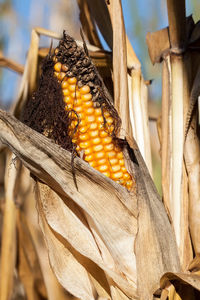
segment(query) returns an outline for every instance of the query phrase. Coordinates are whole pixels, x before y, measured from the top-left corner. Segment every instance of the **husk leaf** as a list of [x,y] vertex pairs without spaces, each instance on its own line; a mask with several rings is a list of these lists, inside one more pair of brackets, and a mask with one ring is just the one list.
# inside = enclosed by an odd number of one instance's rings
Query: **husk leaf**
[[[46,138],[28,128],[9,115],[9,125],[6,129],[2,131],[4,142],[8,143],[31,171],[38,177],[49,185],[60,194],[71,198],[91,217],[97,228],[99,234],[103,239],[113,258],[117,268],[111,268],[106,266],[105,262],[98,260],[96,255],[96,262],[121,286],[121,288],[131,295],[135,294],[134,284],[136,286],[135,280],[136,276],[135,272],[135,262],[133,250],[133,245],[137,227],[135,216],[137,209],[134,210],[134,201],[131,201],[131,196],[126,189],[106,178],[90,167],[83,161],[77,158],[75,164],[76,176],[78,187],[78,192],[76,189],[71,171],[71,155],[66,151],[55,145]],[[85,189],[89,182],[90,189]],[[11,126],[13,130],[7,130]],[[11,134],[14,129],[15,135]],[[126,275],[129,280],[125,279]],[[77,249],[81,252],[81,248]],[[91,258],[90,253],[87,254]],[[123,251],[126,247],[126,252]],[[130,279],[132,283],[129,283]]]
[[[54,190],[61,197],[67,197],[74,201],[84,212],[90,228],[95,234],[95,242],[104,252],[104,256],[97,250],[91,258],[91,251],[87,252],[80,242],[76,250],[82,255],[87,255],[107,273],[126,295],[134,299],[137,298],[135,281],[138,276],[140,299],[145,299],[152,296],[153,290],[157,288],[159,280],[162,274],[168,271],[180,272],[178,255],[173,234],[164,208],[138,149],[134,148],[134,153],[137,163],[133,163],[138,187],[138,196],[137,194],[139,212],[137,241],[135,247],[137,266],[137,276],[135,267],[134,242],[137,230],[137,215],[136,196],[90,167],[83,161],[78,158],[75,159],[75,167],[78,191],[76,189],[71,171],[71,155],[65,150],[54,144],[45,137],[40,135],[24,125],[8,114],[1,112],[1,140],[10,147],[30,170],[34,174]],[[68,243],[75,242],[65,235],[69,232],[64,230],[55,214],[57,227],[49,229],[49,225],[44,227],[52,234],[51,243],[60,236]],[[103,259],[108,257],[104,245],[105,245],[114,262],[113,266]],[[50,211],[42,209],[43,214],[48,221]],[[144,267],[150,270],[144,274]],[[62,201],[60,205],[67,205]],[[150,248],[148,242],[152,241]]]

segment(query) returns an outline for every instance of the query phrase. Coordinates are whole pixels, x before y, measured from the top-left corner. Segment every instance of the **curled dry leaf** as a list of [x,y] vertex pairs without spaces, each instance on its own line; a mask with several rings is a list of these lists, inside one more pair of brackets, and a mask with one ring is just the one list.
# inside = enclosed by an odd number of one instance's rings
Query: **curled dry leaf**
[[[199,299],[200,295],[200,276],[195,274],[189,273],[190,272],[186,273],[166,273],[161,279],[161,287],[164,288],[169,285],[169,283],[173,284],[174,287],[180,298],[177,299],[185,300],[190,300]],[[176,299],[177,298],[170,298],[172,299]]]

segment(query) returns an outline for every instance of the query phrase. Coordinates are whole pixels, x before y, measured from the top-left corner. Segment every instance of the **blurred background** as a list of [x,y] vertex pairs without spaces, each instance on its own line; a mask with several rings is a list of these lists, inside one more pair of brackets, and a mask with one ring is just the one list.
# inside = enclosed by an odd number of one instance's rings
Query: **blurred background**
[[[31,30],[35,27],[42,27],[60,33],[65,29],[70,35],[77,39],[80,39],[79,30],[80,32],[79,11],[75,0],[70,0],[8,0],[0,0],[0,53],[9,58],[23,65],[25,61],[30,42]],[[137,55],[141,62],[143,74],[145,80],[152,80],[152,84],[149,87],[149,106],[150,114],[157,116],[160,114],[162,86],[161,85],[161,64],[153,66],[150,61],[146,44],[146,36],[147,32],[155,31],[168,25],[167,14],[166,1],[150,0],[142,0],[138,1],[130,0],[122,0],[125,24],[128,36]],[[17,96],[21,75],[18,74],[8,69],[0,68],[0,108],[8,109]],[[159,142],[157,137],[156,122],[150,122],[151,133],[152,137],[152,148],[154,171],[154,177],[160,193],[161,191],[160,180]],[[196,0],[186,0],[187,15],[193,14],[194,21],[197,22],[200,18],[200,1]],[[51,39],[42,37],[40,42],[42,47],[49,47]],[[105,49],[108,49],[105,43]]]

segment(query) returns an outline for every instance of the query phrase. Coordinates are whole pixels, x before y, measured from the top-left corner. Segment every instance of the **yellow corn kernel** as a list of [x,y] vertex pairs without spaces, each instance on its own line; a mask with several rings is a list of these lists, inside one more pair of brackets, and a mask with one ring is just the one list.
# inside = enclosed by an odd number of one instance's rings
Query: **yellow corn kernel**
[[70,103],[66,105],[65,108],[67,110],[73,109],[73,104]]
[[104,116],[106,117],[110,117],[110,113],[108,111],[104,111]]
[[[79,91],[73,91],[75,92],[71,92],[71,94],[72,98],[77,99],[80,99],[81,95]],[[75,99],[75,101],[76,101],[76,100]],[[80,101],[81,100],[79,100],[79,101]],[[81,102],[82,104],[82,101]]]
[[93,147],[93,150],[96,152],[98,152],[103,150],[103,146],[101,145],[97,145]]
[[69,90],[66,88],[64,89],[63,90],[63,95],[65,96],[69,96],[70,94]]
[[62,64],[59,62],[58,62],[54,65],[54,69],[56,72],[60,72],[61,70]]
[[128,190],[130,190],[133,185],[133,181],[131,180],[130,180],[126,182],[125,185]]
[[88,125],[85,119],[81,119],[83,120],[80,120],[79,125],[80,127],[85,126],[87,126]]
[[106,117],[106,121],[108,125],[111,125],[113,122],[113,118],[112,117],[108,117],[107,119]]
[[80,134],[79,137],[80,140],[83,141],[88,141],[89,139],[89,135],[87,134]]
[[93,144],[97,145],[101,143],[101,139],[98,137],[97,137],[93,139],[92,142]]
[[91,167],[95,168],[97,165],[98,164],[94,161],[90,161],[89,164]]
[[116,152],[114,151],[110,151],[106,153],[108,154],[107,155],[109,159],[116,156]]
[[91,108],[89,107],[93,107],[93,102],[91,101],[86,101],[83,103],[84,107]]
[[80,88],[80,93],[82,94],[86,94],[90,93],[90,87],[86,85]]
[[81,106],[76,106],[78,107],[74,107],[74,109],[77,113],[81,113],[83,111],[83,107]]
[[102,137],[103,138],[108,136],[108,133],[106,131],[102,130],[101,130],[99,134],[101,138]]
[[[68,128],[68,133],[76,147],[76,151],[79,153],[83,153],[83,159],[96,169],[106,176],[129,189],[133,186],[133,181],[125,166],[123,153],[119,147],[115,146],[111,134],[114,129],[114,122],[113,118],[107,110],[103,107],[103,115],[101,107],[96,107],[95,102],[92,101],[92,95],[90,92],[90,86],[85,85],[80,88],[78,86],[77,80],[75,77],[67,78],[65,72],[68,71],[68,67],[57,61],[54,66],[54,73],[60,82],[63,93],[63,98],[66,105],[65,109],[69,112],[69,116],[72,120],[70,125]],[[106,124],[103,123],[106,118]],[[70,111],[71,108],[75,111]]]
[[82,103],[81,99],[76,99],[72,102],[74,102],[74,107],[76,107],[81,106],[82,108]]
[[77,143],[77,139],[73,138],[72,141],[73,143]]
[[93,153],[93,149],[91,148],[87,148],[84,150],[84,154],[87,155],[92,154]]
[[75,77],[71,77],[73,78],[68,78],[67,80],[69,84],[69,85],[73,85],[77,83],[77,81]]
[[114,145],[112,143],[104,146],[105,151],[110,151],[114,149]]
[[62,89],[66,89],[67,88],[68,90],[69,86],[68,84],[67,81],[63,80],[61,84]]
[[89,133],[92,138],[97,137],[98,137],[99,133],[99,131],[97,130],[92,130],[94,131],[90,131]]
[[55,55],[53,58],[54,63],[55,61],[55,64],[58,60]]
[[121,166],[121,168],[122,172],[126,173],[127,171],[125,167],[126,166]]
[[131,177],[128,173],[124,173],[126,174],[123,174],[123,178],[126,180],[130,180],[131,178]]
[[109,162],[112,166],[117,164],[118,163],[118,159],[114,158],[110,159],[109,158]]
[[91,107],[89,109],[88,107],[85,111],[87,115],[93,115],[95,111],[95,109]]
[[123,159],[120,159],[119,162],[120,166],[124,166],[125,164]]
[[[117,172],[121,170],[119,169],[121,169],[119,165],[112,165],[112,167],[111,167],[113,172]],[[121,178],[123,176],[123,172],[122,174]]]
[[108,170],[108,166],[106,165],[102,165],[97,168],[100,172],[104,172]]
[[99,160],[98,161],[98,165],[100,165],[107,164],[107,160],[104,158]]
[[120,152],[118,153],[117,154],[117,158],[119,159],[123,159],[123,154],[124,153]]
[[86,121],[90,123],[93,122],[95,122],[95,116],[93,115],[90,115],[86,116]]
[[58,79],[59,73],[60,72],[54,72],[55,77],[57,77]]
[[70,92],[75,92],[76,88],[76,85],[75,84],[71,84],[70,86],[69,84],[69,88]]
[[64,79],[65,75],[65,73],[64,72],[60,72],[58,76],[58,80],[62,81]]
[[108,137],[102,138],[102,143],[105,144],[110,144],[112,142],[112,138],[110,136],[106,136]]
[[88,162],[93,160],[93,155],[92,154],[90,155],[86,155],[85,157],[85,161],[89,161]]
[[102,115],[102,111],[101,108],[96,108],[95,111],[95,115],[97,116],[101,116]]
[[77,114],[79,119],[80,119],[80,120],[85,118],[85,114],[81,112]]
[[81,126],[83,127],[79,127],[79,132],[82,133],[86,133],[88,131],[88,127],[86,126]]
[[102,116],[97,116],[96,118],[97,122],[102,123],[104,122],[104,120]]
[[111,175],[113,179],[121,179],[119,178],[123,177],[123,173],[121,172],[117,172],[115,173],[114,173]]
[[71,122],[71,123],[68,128],[70,130],[75,129],[76,125],[75,126],[74,122]]
[[102,174],[108,177],[112,177],[111,176],[110,172],[106,171],[108,172],[102,172]]
[[65,103],[71,103],[72,104],[73,103],[71,97],[69,96],[65,96],[63,99]]
[[81,99],[86,102],[90,100],[92,100],[92,95],[90,94],[82,94],[80,90],[81,95]]
[[94,158],[98,160],[103,158],[105,156],[105,152],[100,151],[95,153],[94,154]]
[[82,149],[86,149],[86,148],[90,147],[91,143],[88,141],[83,141],[85,142],[80,142],[79,145]]
[[94,130],[98,128],[98,124],[94,122],[95,123],[91,123],[90,125],[90,129],[93,130]]

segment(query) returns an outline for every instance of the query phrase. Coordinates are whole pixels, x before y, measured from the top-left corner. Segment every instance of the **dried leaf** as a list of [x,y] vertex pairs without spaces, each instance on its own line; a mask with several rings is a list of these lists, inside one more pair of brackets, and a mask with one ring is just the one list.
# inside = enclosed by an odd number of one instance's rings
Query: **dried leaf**
[[131,124],[133,129],[133,135],[137,143],[141,153],[148,167],[150,174],[152,174],[151,150],[150,143],[149,126],[147,106],[147,88],[142,77],[141,70],[131,69],[131,76],[128,83],[129,87],[129,100],[130,110],[129,115],[131,120]]
[[[103,37],[110,48],[111,50],[112,48],[112,41],[113,43],[112,36],[112,29],[111,22],[107,8],[105,1],[98,0],[94,1],[90,0],[86,0],[90,13],[90,17],[97,26]],[[79,0],[78,2],[84,2],[83,0]]]
[[[117,268],[106,267],[104,263],[100,265],[126,293],[132,296],[136,295],[136,279],[135,260],[133,250],[134,239],[136,234],[137,226],[135,217],[137,213],[136,203],[132,195],[127,190],[88,166],[88,164],[78,158],[75,161],[75,168],[78,187],[78,192],[73,181],[71,169],[71,158],[70,154],[44,137],[25,126],[7,114],[2,113],[1,117],[8,125],[1,123],[1,139],[5,143],[11,146],[13,150],[34,174],[49,185],[60,194],[71,198],[91,217],[95,225],[98,230],[98,234],[102,237],[114,260]],[[14,129],[15,135],[11,134]]]
[[122,121],[122,128],[120,133],[121,137],[127,136],[132,137],[132,131],[129,114],[128,88],[127,75],[127,56],[126,41],[126,37],[123,16],[122,8],[120,0],[115,1],[111,0],[109,6],[108,6],[111,19],[112,23],[113,33],[113,75],[114,93],[114,97],[115,107],[119,114]]
[[[73,256],[77,263],[82,265],[87,275],[85,275],[88,281],[89,276],[93,283],[94,282],[99,296],[108,296],[109,289],[106,278],[102,270],[95,265],[90,259],[95,260],[94,259],[98,250],[94,248],[94,241],[88,227],[83,213],[70,198],[66,199],[61,198],[52,190],[44,184],[37,182],[37,197],[41,208],[38,213],[46,215],[46,220],[51,228],[63,237],[67,242],[63,242],[64,245]],[[52,258],[51,262],[56,274],[59,272],[59,280],[65,280],[63,276],[68,272],[68,276],[70,279],[70,287],[68,282],[64,283],[65,288],[78,297],[80,292],[84,287],[79,286],[77,292],[77,286],[80,285],[78,277],[77,279],[77,274],[67,270],[67,267],[70,268],[70,263],[65,262],[64,267],[62,264],[58,265],[57,261]],[[78,249],[80,253],[85,251],[85,254],[91,253],[91,257],[88,259],[78,253],[75,249]],[[44,239],[48,239],[47,233]],[[59,252],[59,256],[62,256],[62,252]],[[87,230],[89,234],[83,232]],[[62,273],[60,267],[64,269]],[[107,285],[107,293],[105,289]]]
[[149,54],[151,61],[153,64],[161,62],[163,54],[166,52],[170,49],[170,45],[169,38],[168,28],[165,28],[158,31],[152,33],[148,32],[146,38]]
[[87,1],[78,0],[79,10],[80,8],[80,21],[82,25],[84,32],[86,35],[90,43],[98,47],[102,48],[101,43],[98,36],[93,18],[91,12],[90,14],[90,9],[88,5]]
[[138,200],[138,232],[135,244],[135,250],[137,266],[138,286],[138,292],[141,300],[152,299],[152,295],[159,287],[159,281],[161,276],[168,270],[173,270],[176,272],[180,272],[180,265],[178,253],[174,235],[161,200],[157,192],[139,151],[136,148],[134,152],[140,167],[138,173],[142,172],[140,176],[136,177],[138,192],[137,196]]
[[[36,205],[35,192],[35,182],[30,176],[29,170],[24,167],[22,169],[20,189],[19,197],[23,199],[23,205],[22,209],[26,217],[26,221],[27,227],[31,235],[32,240],[37,253],[38,253],[38,257],[41,270],[44,280],[47,291],[48,296],[48,300],[67,300],[75,298],[67,292],[59,283],[52,270],[50,266],[49,261],[48,255],[43,235],[40,228],[38,220],[38,211]],[[26,183],[24,186],[24,181]]]
[[[193,274],[189,273],[173,273],[169,272],[171,273],[166,273],[161,279],[161,287],[163,288],[167,285],[169,285],[169,281],[173,284],[176,290],[176,291],[180,296],[182,300],[190,300],[199,299],[200,293],[200,276],[198,275]],[[194,289],[196,290],[195,293],[195,297],[194,294]]]
[[194,273],[198,275],[200,274],[200,254],[197,254],[190,264],[188,268],[189,271]]
[[24,70],[24,69],[23,65],[19,64],[14,61],[3,56],[3,54],[0,50],[0,67],[5,67],[10,69],[20,74],[22,74]]
[[[181,262],[183,269],[185,270],[192,258],[192,248],[189,231],[188,216],[188,207],[189,203],[188,192],[188,180],[183,159],[184,137],[185,118],[188,107],[190,86],[190,82],[188,79],[188,74],[190,59],[187,57],[179,57],[177,60],[175,55],[165,57],[163,72],[163,81],[164,91],[163,95],[162,124],[162,158],[163,170],[162,174],[164,203],[169,213],[175,233]],[[183,100],[177,101],[178,98]]]
[[17,225],[18,231],[18,235],[19,239],[18,242],[19,251],[18,249],[19,261],[19,273],[20,277],[25,289],[27,298],[31,300],[47,299],[47,295],[45,286],[43,280],[39,263],[36,251],[34,247],[32,239],[26,222],[25,217],[22,212],[21,213],[19,209],[18,214]]
[[200,253],[200,207],[199,203],[200,199],[200,148],[200,142],[198,138],[196,130],[197,114],[193,114],[193,119],[186,138],[184,153],[185,160],[188,177],[189,183],[189,222],[190,231],[192,239],[193,246],[196,254]]
[[53,269],[60,283],[69,291],[74,295],[81,299],[89,299],[93,300],[94,296],[92,290],[92,288],[87,272],[75,258],[65,245],[65,243],[61,237],[53,232],[48,225],[44,217],[41,212],[40,217],[41,224],[48,250],[49,254],[49,258]]

